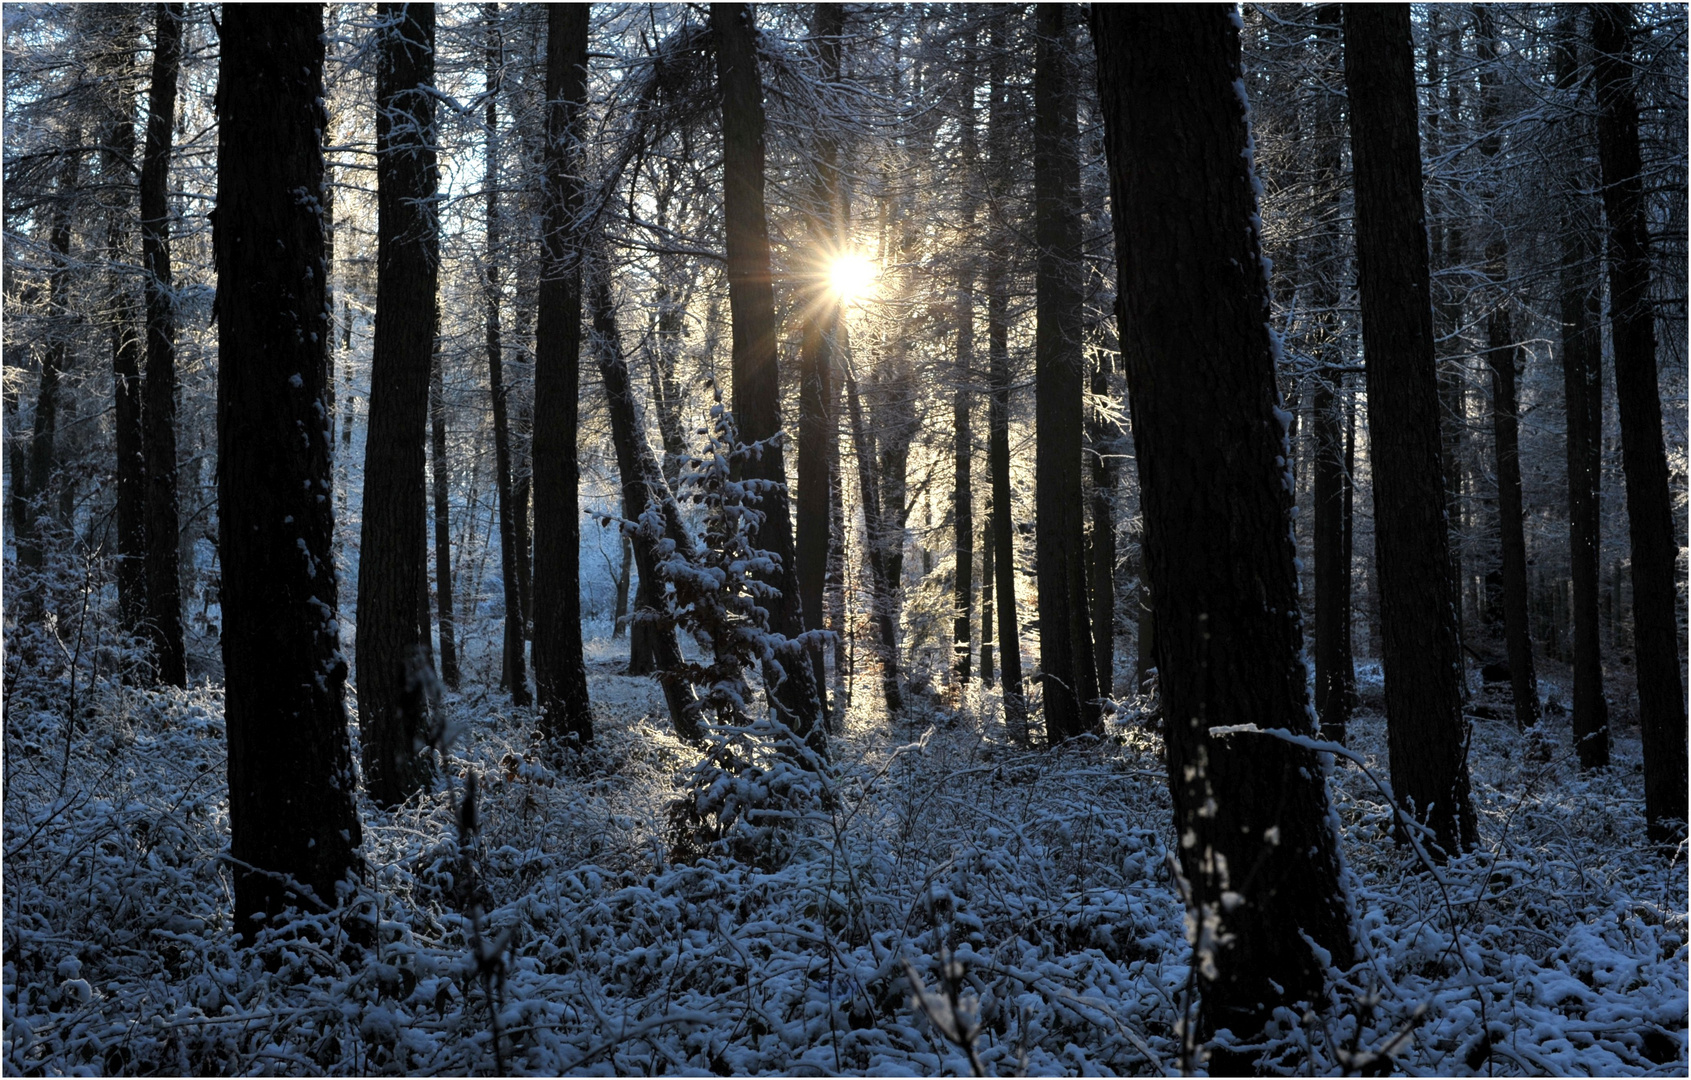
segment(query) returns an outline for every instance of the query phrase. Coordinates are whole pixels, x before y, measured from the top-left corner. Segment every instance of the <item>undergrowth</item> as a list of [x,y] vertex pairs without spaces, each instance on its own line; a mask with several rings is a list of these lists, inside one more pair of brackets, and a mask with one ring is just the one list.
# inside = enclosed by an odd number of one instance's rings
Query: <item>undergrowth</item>
[[[1028,752],[1006,741],[990,693],[893,725],[858,708],[832,737],[833,765],[774,830],[740,835],[756,843],[677,851],[668,814],[701,756],[670,733],[655,685],[599,671],[591,680],[601,735],[587,757],[556,763],[533,741],[534,717],[482,693],[447,698],[460,732],[437,790],[390,814],[365,806],[368,898],[379,908],[378,940],[370,950],[319,948],[297,932],[239,951],[231,930],[223,719],[215,686],[160,692],[125,684],[119,665],[79,677],[74,711],[64,665],[26,665],[8,641],[4,816],[4,1068],[8,1073],[355,1074],[561,1073],[1150,1074],[1180,1070],[1187,950],[1167,856],[1170,818],[1158,740],[1125,702],[1105,739]],[[1670,864],[1643,843],[1637,738],[1619,738],[1614,768],[1581,776],[1562,732],[1550,762],[1535,761],[1509,726],[1479,721],[1472,755],[1483,844],[1431,877],[1393,843],[1390,807],[1356,767],[1334,768],[1364,960],[1336,978],[1325,1010],[1287,1013],[1258,1050],[1268,1072],[1683,1075],[1686,1061],[1686,881],[1683,854]],[[1366,711],[1353,726],[1353,744],[1384,773],[1384,721]],[[474,831],[463,828],[474,776]]]

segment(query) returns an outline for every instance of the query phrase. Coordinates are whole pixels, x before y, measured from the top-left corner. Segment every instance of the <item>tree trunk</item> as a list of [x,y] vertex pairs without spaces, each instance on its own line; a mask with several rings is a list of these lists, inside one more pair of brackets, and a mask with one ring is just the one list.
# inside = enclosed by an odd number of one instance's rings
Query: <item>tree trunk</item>
[[135,95],[120,90],[112,105],[117,115],[106,139],[103,172],[113,180],[119,194],[108,219],[107,240],[113,318],[112,363],[114,383],[113,435],[115,452],[116,577],[120,624],[126,633],[141,634],[146,621],[145,514],[145,473],[142,425],[143,395],[140,362],[144,344],[141,310],[133,284],[119,267],[133,257],[127,177],[132,167],[135,148]]
[[1438,849],[1447,854],[1472,845],[1476,837],[1466,758],[1468,730],[1461,709],[1461,665],[1445,508],[1426,234],[1408,6],[1344,6],[1346,83],[1349,90],[1356,199],[1356,240],[1369,406],[1368,416],[1375,510],[1375,541],[1391,773],[1394,790],[1413,815],[1433,829]]
[[445,416],[443,360],[437,343],[431,367],[430,409],[435,560],[436,565],[435,586],[436,608],[438,613],[439,659],[442,680],[447,687],[456,690],[461,682],[455,638],[449,504],[450,468],[448,463]]
[[[795,550],[798,591],[806,628],[824,627],[824,597],[829,547],[833,529],[830,511],[829,471],[837,448],[838,434],[833,413],[836,331],[841,312],[827,275],[827,259],[839,254],[845,228],[840,206],[836,141],[824,133],[818,138],[814,151],[817,169],[812,192],[813,205],[806,214],[807,235],[816,269],[813,282],[804,294],[804,322],[801,336]],[[816,4],[810,32],[818,52],[820,78],[830,82],[838,79],[845,10],[841,4]],[[826,684],[825,643],[819,642],[810,649],[812,673],[819,695]]]
[[[1441,259],[1447,280],[1433,285],[1435,336],[1441,416],[1441,451],[1445,480],[1446,512],[1452,564],[1452,579],[1456,584],[1455,614],[1459,647],[1458,662],[1463,665],[1462,694],[1467,699],[1466,660],[1460,647],[1466,636],[1463,597],[1463,558],[1460,540],[1467,517],[1463,478],[1467,424],[1466,390],[1468,378],[1465,344],[1462,339],[1464,299],[1470,289],[1454,280],[1454,275],[1463,264],[1465,240],[1461,214],[1435,205],[1430,230],[1430,256]],[[1444,110],[1433,108],[1426,117],[1430,155],[1443,153],[1443,118],[1448,117],[1453,124],[1460,122],[1463,78],[1444,79],[1440,43],[1440,7],[1430,8],[1426,66],[1434,102],[1441,82],[1447,83]],[[1454,21],[1449,31],[1452,55],[1460,48],[1462,26]],[[1327,5],[1337,30],[1339,5]],[[1441,350],[1437,342],[1446,341]]]
[[1052,743],[1101,730],[1098,683],[1092,650],[1085,543],[1086,503],[1083,492],[1085,370],[1082,339],[1081,240],[1075,80],[1069,4],[1038,4],[1035,82],[1035,227],[1038,256],[1036,283],[1036,549],[1042,685],[1047,739]]
[[486,289],[485,338],[494,429],[497,509],[501,559],[501,578],[505,613],[502,652],[501,688],[510,691],[513,706],[522,707],[531,704],[525,667],[525,624],[516,535],[508,393],[504,379],[501,307],[503,298],[500,265],[502,237],[499,198],[499,134],[497,101],[502,82],[504,56],[498,4],[489,2],[483,7],[487,30],[487,84],[489,89],[486,111]]
[[[230,5],[221,26],[222,74],[218,94],[218,182],[214,242],[219,287],[218,482],[231,843],[235,898],[234,927],[246,942],[260,930],[259,913],[278,919],[289,907],[322,912],[348,901],[361,865],[361,834],[343,694],[346,671],[338,641],[336,572],[332,554],[331,433],[326,423],[328,314],[326,307],[323,222],[308,194],[321,194],[325,177],[321,144],[324,46],[320,5]],[[348,930],[368,936],[367,924],[349,918]]]
[[[1596,185],[1589,169],[1577,163],[1562,193],[1560,293],[1561,347],[1564,377],[1570,534],[1570,575],[1573,594],[1573,658],[1572,727],[1582,769],[1608,766],[1610,755],[1607,702],[1604,696],[1599,601],[1601,441],[1603,424],[1600,287],[1591,276],[1597,255],[1588,208],[1590,200],[1580,195]],[[1573,96],[1578,94],[1579,69],[1577,15],[1565,14],[1558,29],[1556,86]],[[1590,130],[1578,112],[1572,110],[1560,123],[1566,143],[1575,147],[1574,162],[1584,162],[1577,148],[1590,145]]]
[[1603,198],[1610,232],[1608,266],[1616,387],[1632,551],[1633,627],[1645,770],[1645,808],[1649,839],[1668,845],[1683,834],[1687,808],[1686,715],[1678,647],[1675,564],[1678,552],[1663,441],[1653,308],[1650,299],[1650,270],[1636,98],[1632,83],[1631,10],[1618,4],[1593,7],[1594,74],[1598,105],[1598,129]]
[[981,637],[980,662],[980,679],[984,687],[992,688],[996,681],[994,630],[996,615],[994,596],[995,573],[994,558],[995,515],[989,487],[985,497],[981,573],[980,633]]
[[184,686],[186,679],[180,600],[177,491],[175,334],[168,229],[168,181],[181,46],[182,4],[157,4],[157,26],[149,113],[139,193],[147,316],[147,360],[142,418],[145,466],[146,571],[149,626],[158,681],[163,685]]
[[892,595],[897,586],[893,568],[888,565],[887,535],[892,529],[886,519],[874,447],[867,431],[856,380],[848,374],[845,381],[854,448],[858,464],[859,490],[865,525],[865,560],[870,571],[872,589],[871,607],[877,629],[883,693],[889,715],[895,717],[902,711],[897,630],[898,620],[894,612]]
[[[1313,751],[1265,734],[1215,734],[1212,724],[1241,724],[1313,737],[1295,569],[1287,420],[1276,384],[1268,291],[1241,78],[1240,37],[1229,13],[1216,7],[1097,6],[1092,13],[1111,187],[1131,412],[1144,514],[1146,571],[1156,613],[1169,774],[1183,873],[1191,886],[1203,1034],[1227,1028],[1242,1042],[1254,1038],[1277,1007],[1324,1003],[1328,967],[1348,968],[1354,949],[1336,830],[1320,759]],[[1217,1052],[1210,1065],[1218,1074],[1244,1068],[1249,1056]]]
[[[1117,459],[1122,431],[1100,408],[1095,408],[1090,416],[1089,431],[1092,482],[1090,495],[1091,541],[1088,556],[1094,663],[1100,696],[1115,696],[1116,580],[1115,493],[1117,483]],[[1107,400],[1110,394],[1108,369],[1101,359],[1092,371],[1092,393],[1098,400]]]
[[[724,150],[724,220],[732,329],[732,408],[745,443],[772,440],[780,430],[776,326],[764,192],[764,112],[751,7],[744,4],[719,3],[711,5],[711,27],[716,42],[718,79],[722,96],[722,134]],[[799,595],[782,442],[773,440],[745,470],[746,477],[777,484],[760,502],[764,519],[753,540],[777,559],[779,595],[769,601],[770,628],[792,640],[805,630]],[[772,666],[764,672],[772,704],[787,724],[820,751],[826,738],[812,667],[800,657],[778,671]]]
[[995,548],[996,592],[1004,721],[1010,738],[1021,746],[1029,742],[1027,706],[1023,690],[1020,646],[1015,599],[1015,539],[1013,501],[1009,472],[1008,410],[1011,381],[1008,347],[1008,246],[1010,234],[1003,216],[1004,174],[1010,166],[1009,136],[1012,129],[1007,72],[1008,12],[999,8],[989,28],[990,79],[989,157],[998,186],[991,204],[991,230],[985,272],[987,299],[989,365],[992,393],[989,403],[989,467],[992,495],[992,543]]
[[519,607],[521,618],[520,641],[532,641],[534,596],[532,567],[533,545],[531,525],[531,501],[533,481],[533,404],[530,398],[520,398],[512,422],[512,505],[517,579],[520,602]]
[[[1345,540],[1346,514],[1351,484],[1345,453],[1337,390],[1344,377],[1332,369],[1342,366],[1346,359],[1339,350],[1338,290],[1333,279],[1344,265],[1337,239],[1328,239],[1317,256],[1326,269],[1313,275],[1310,302],[1315,311],[1318,339],[1326,345],[1320,360],[1328,370],[1316,373],[1312,399],[1312,426],[1315,445],[1312,480],[1315,611],[1315,695],[1323,738],[1343,744],[1346,740],[1354,672],[1349,646],[1351,586],[1349,554]],[[1342,135],[1338,101],[1324,98],[1315,128],[1317,217],[1331,221],[1338,220],[1342,173]],[[1337,67],[1341,28],[1338,5],[1322,5],[1317,18],[1318,41],[1332,54],[1323,56],[1324,66]]]
[[[664,531],[679,548],[691,548],[691,542],[682,536],[679,512],[642,435],[643,427],[635,405],[632,384],[615,317],[606,266],[602,257],[593,269],[587,292],[596,352],[609,406],[613,445],[621,481],[623,518],[637,523],[652,510],[664,519]],[[630,632],[631,638],[645,641],[677,735],[696,744],[702,737],[698,704],[692,685],[680,674],[683,663],[674,622],[665,620],[657,569],[662,557],[653,536],[642,529],[624,535],[624,574],[631,551],[639,575],[640,595]],[[623,584],[620,604],[626,603],[626,588]]]
[[543,728],[551,739],[581,744],[593,741],[593,729],[581,635],[577,434],[581,329],[581,241],[575,220],[583,200],[579,150],[586,99],[588,9],[587,5],[556,5],[548,8],[546,97],[548,104],[545,162],[543,256],[537,308],[534,410],[543,420],[533,434],[532,467],[534,495],[533,661]]
[[[1530,617],[1518,424],[1516,383],[1521,351],[1514,340],[1510,298],[1496,295],[1487,322],[1487,360],[1492,376],[1492,414],[1498,494],[1505,633],[1515,717],[1518,729],[1525,731],[1537,725],[1540,715],[1529,621]],[[1502,149],[1498,77],[1495,66],[1483,68],[1480,75],[1483,137],[1479,149],[1486,161],[1493,161]],[[1486,246],[1486,273],[1494,286],[1502,287],[1508,272],[1508,239],[1497,213],[1490,214],[1493,232]],[[1475,6],[1478,61],[1495,65],[1497,49],[1493,17],[1489,6]],[[1487,202],[1495,202],[1497,193],[1493,190]]]
[[420,583],[426,581],[426,505],[424,461],[431,359],[434,347],[438,265],[437,176],[433,98],[427,89],[434,80],[434,5],[383,3],[378,8],[380,22],[377,85],[378,279],[367,428],[356,634],[357,685],[366,788],[378,806],[395,806],[420,791],[432,775],[431,757],[416,750],[424,722],[410,683],[428,642],[426,588],[419,603]]

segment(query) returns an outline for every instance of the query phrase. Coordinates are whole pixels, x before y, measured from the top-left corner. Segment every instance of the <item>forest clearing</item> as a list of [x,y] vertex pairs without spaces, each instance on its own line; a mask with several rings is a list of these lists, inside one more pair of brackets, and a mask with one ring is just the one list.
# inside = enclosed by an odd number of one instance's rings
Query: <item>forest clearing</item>
[[3,996],[0,1066],[10,1075],[1685,1075],[1691,994],[1686,831],[1687,17],[1684,5],[254,4],[5,5]]

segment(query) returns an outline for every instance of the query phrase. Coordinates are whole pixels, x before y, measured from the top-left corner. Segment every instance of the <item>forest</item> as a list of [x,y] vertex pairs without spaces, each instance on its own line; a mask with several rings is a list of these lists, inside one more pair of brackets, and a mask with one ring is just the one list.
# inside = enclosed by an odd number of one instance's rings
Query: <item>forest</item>
[[1686,1075],[1687,1049],[1687,9],[1683,4],[6,4],[4,10],[2,1069],[9,1075]]

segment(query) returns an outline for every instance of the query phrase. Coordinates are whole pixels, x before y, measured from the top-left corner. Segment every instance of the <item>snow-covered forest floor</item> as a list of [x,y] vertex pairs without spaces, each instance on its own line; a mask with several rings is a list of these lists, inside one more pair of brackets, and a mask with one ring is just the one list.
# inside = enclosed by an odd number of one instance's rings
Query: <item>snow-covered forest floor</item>
[[[531,736],[534,718],[481,691],[446,698],[460,731],[434,795],[391,816],[364,806],[367,895],[380,909],[379,939],[372,952],[293,938],[238,951],[230,922],[224,732],[218,687],[156,693],[113,678],[31,671],[8,649],[4,814],[4,1070],[9,1074],[322,1074],[595,1073],[969,1074],[970,1060],[911,1000],[909,971],[921,976],[942,1023],[954,1000],[978,1019],[977,1056],[988,1073],[1113,1075],[1180,1071],[1188,968],[1181,907],[1165,853],[1172,840],[1158,736],[1127,703],[1102,741],[1028,752],[1007,745],[993,694],[974,691],[959,711],[930,702],[890,728],[866,677],[835,741],[833,769],[815,803],[743,864],[724,857],[674,862],[670,808],[698,754],[670,734],[655,683],[618,676],[622,642],[589,643],[599,740],[585,761],[549,766]],[[1550,761],[1538,761],[1508,723],[1477,720],[1471,755],[1482,845],[1434,877],[1392,841],[1390,809],[1360,768],[1336,766],[1334,786],[1365,960],[1338,979],[1327,1016],[1283,1016],[1271,1067],[1287,1073],[1325,1073],[1397,1070],[1413,1074],[1685,1075],[1687,1011],[1687,901],[1684,850],[1670,863],[1643,843],[1637,730],[1617,731],[1614,767],[1580,776],[1560,718]],[[1352,741],[1381,778],[1387,774],[1378,666],[1366,667]],[[461,847],[457,809],[475,773],[480,841]],[[486,890],[486,920],[466,918],[466,873]]]

